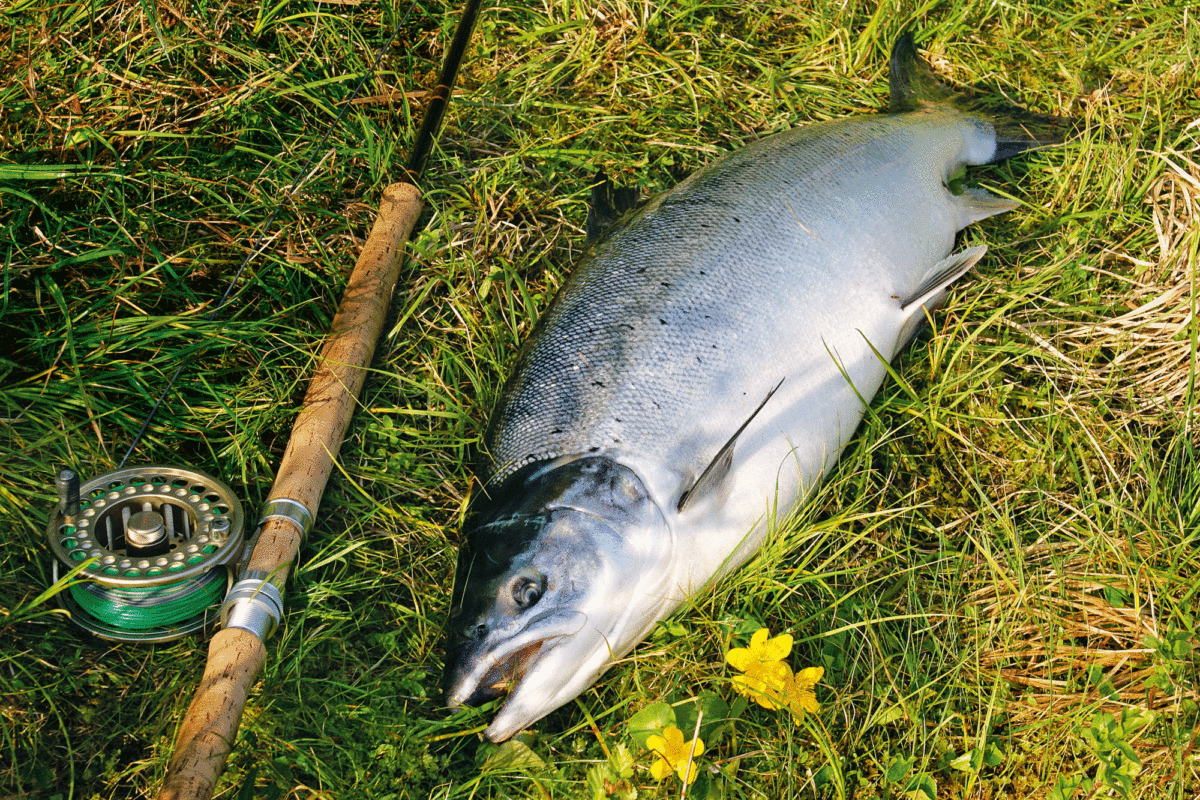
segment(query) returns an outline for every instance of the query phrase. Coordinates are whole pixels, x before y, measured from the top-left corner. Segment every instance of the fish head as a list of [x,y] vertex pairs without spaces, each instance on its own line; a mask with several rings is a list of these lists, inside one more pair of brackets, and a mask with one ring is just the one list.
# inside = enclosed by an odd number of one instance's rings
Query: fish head
[[613,660],[634,646],[658,617],[665,591],[655,590],[671,580],[673,553],[670,527],[635,472],[605,456],[592,456],[520,470],[490,497],[478,498],[468,518],[459,559],[447,636],[447,656],[444,686],[449,706],[474,705],[509,694],[486,734],[495,741],[508,738],[585,690]]

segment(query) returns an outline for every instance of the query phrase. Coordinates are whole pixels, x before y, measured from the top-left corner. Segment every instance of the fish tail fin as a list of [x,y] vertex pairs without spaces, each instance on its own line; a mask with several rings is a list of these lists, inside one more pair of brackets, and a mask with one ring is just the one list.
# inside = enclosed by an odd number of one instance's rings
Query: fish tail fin
[[893,112],[913,111],[946,104],[965,114],[986,120],[995,131],[996,141],[995,153],[985,163],[995,163],[1029,150],[1063,143],[1074,122],[1069,118],[1038,114],[1017,106],[970,96],[954,90],[939,81],[926,61],[918,54],[912,32],[904,32],[894,44],[890,61],[890,107]]

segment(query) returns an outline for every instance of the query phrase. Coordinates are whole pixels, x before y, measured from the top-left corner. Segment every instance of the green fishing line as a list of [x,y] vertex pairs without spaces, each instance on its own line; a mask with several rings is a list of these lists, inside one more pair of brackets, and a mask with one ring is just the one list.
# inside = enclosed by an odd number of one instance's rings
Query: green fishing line
[[83,610],[96,619],[123,630],[137,631],[172,625],[186,621],[221,601],[227,585],[225,569],[216,569],[206,575],[176,584],[138,588],[109,587],[90,581],[74,585],[69,589],[73,598]]

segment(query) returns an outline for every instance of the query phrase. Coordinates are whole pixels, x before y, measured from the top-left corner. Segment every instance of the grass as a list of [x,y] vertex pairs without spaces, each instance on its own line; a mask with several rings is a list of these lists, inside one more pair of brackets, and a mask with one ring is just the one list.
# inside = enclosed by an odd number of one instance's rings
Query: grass
[[[824,666],[820,713],[799,725],[757,706],[708,731],[695,797],[1200,797],[1200,665],[1196,647],[1200,514],[1196,376],[1196,264],[1200,241],[1200,96],[1195,87],[1200,40],[1193,6],[1160,2],[939,3],[916,15],[934,66],[957,86],[988,86],[1038,111],[1078,116],[1081,132],[1066,146],[970,173],[970,178],[1022,201],[1022,208],[966,232],[990,252],[896,369],[836,471],[753,562],[666,624],[587,693],[505,748],[480,742],[487,711],[448,716],[437,686],[458,519],[471,487],[470,458],[520,343],[581,251],[588,179],[598,167],[654,193],[724,151],[793,124],[879,111],[886,99],[886,52],[910,12],[889,4],[607,1],[487,5],[424,187],[429,207],[358,413],[287,598],[287,614],[219,789],[222,797],[633,797],[679,797],[678,781],[655,782],[629,722],[668,703],[681,723],[735,699],[723,655],[761,625],[796,636],[792,667]],[[86,640],[55,610],[44,530],[60,464],[93,476],[116,466],[169,375],[185,366],[135,459],[195,466],[224,478],[253,510],[267,491],[318,348],[382,187],[397,177],[458,11],[433,1],[388,7],[367,3],[14,0],[0,46],[0,253],[3,265],[0,366],[0,500],[7,540],[0,552],[0,796],[48,798],[151,797],[206,656],[198,638],[148,648]],[[401,34],[327,143],[313,149],[396,24]],[[208,319],[258,237],[266,246],[236,282],[230,304]]]

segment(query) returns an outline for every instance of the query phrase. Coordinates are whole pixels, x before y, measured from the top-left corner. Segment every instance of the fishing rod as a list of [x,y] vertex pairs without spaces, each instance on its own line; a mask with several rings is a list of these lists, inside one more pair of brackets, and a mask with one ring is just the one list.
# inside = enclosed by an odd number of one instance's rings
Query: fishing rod
[[467,0],[404,170],[404,179],[385,188],[376,219],[349,280],[250,543],[246,544],[244,516],[235,494],[223,482],[198,470],[169,466],[124,467],[82,484],[76,472],[64,468],[57,477],[58,505],[47,527],[56,583],[60,567],[74,580],[59,596],[73,620],[96,635],[119,641],[165,642],[211,627],[214,609],[233,571],[237,577],[219,610],[221,628],[211,639],[206,667],[195,696],[181,724],[158,800],[210,799],[236,737],[247,696],[266,662],[266,642],[283,619],[283,591],[302,542],[311,528],[378,341],[403,260],[404,248],[424,207],[418,187],[443,120],[482,0]]
[[378,341],[403,259],[404,247],[424,206],[416,183],[421,179],[448,104],[482,0],[467,0],[406,166],[406,180],[385,188],[378,215],[348,283],[263,511],[256,542],[221,611],[223,627],[211,640],[207,665],[196,695],[183,720],[158,800],[210,797],[235,739],[247,696],[266,660],[265,643],[282,619],[282,591],[301,544],[313,521]]

